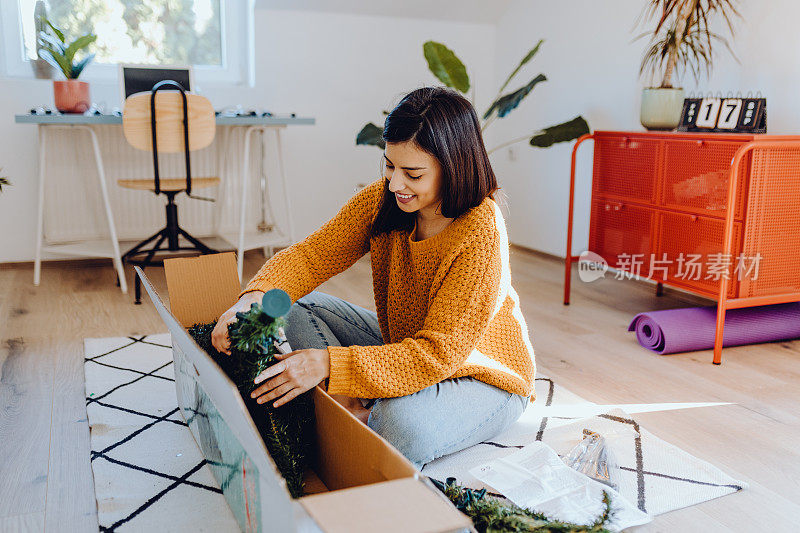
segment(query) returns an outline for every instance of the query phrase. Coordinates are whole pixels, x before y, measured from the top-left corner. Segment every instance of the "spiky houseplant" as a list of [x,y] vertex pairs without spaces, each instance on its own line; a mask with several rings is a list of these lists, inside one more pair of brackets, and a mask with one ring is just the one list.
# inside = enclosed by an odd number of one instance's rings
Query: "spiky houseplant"
[[714,57],[713,42],[720,42],[733,54],[728,41],[710,29],[711,21],[718,16],[722,17],[731,35],[734,37],[733,18],[741,16],[737,9],[735,0],[649,0],[642,14],[642,20],[651,20],[659,15],[654,31],[643,34],[639,37],[651,36],[651,42],[643,58],[640,69],[642,75],[648,71],[655,77],[662,72],[660,88],[672,88],[673,75],[680,72],[682,68],[691,71],[697,82],[703,69],[710,75]]
[[66,80],[54,80],[54,96],[56,108],[63,113],[85,112],[90,106],[89,87],[87,83],[77,80],[85,68],[95,57],[93,53],[85,55],[82,59],[76,61],[76,55],[96,41],[97,37],[93,32],[85,34],[68,43],[63,31],[53,25],[46,17],[43,21],[47,26],[46,30],[38,32],[37,38],[39,56],[65,75]]
[[[454,89],[467,96],[472,86],[465,66],[454,52],[441,43],[429,41],[423,44],[423,52],[429,69],[437,79],[447,86]],[[501,86],[495,99],[482,116],[482,132],[497,118],[503,118],[519,106],[536,85],[547,80],[546,76],[540,73],[523,86],[504,94],[506,88],[522,69],[538,52],[544,41],[540,40],[523,58]],[[531,146],[546,148],[556,143],[573,140],[590,131],[586,120],[580,115],[568,121],[557,125],[540,129],[528,134],[503,143],[488,150],[489,154],[499,149],[527,140]],[[385,144],[381,136],[383,128],[373,123],[367,123],[358,134],[356,138],[356,145],[373,145],[385,149]],[[474,105],[474,87],[471,101]]]
[[303,496],[303,476],[311,458],[314,444],[314,409],[310,391],[275,409],[270,402],[259,404],[249,396],[255,388],[254,379],[264,370],[277,363],[275,342],[279,337],[279,328],[285,327],[285,320],[281,317],[289,310],[290,302],[288,294],[277,288],[264,294],[261,304],[253,303],[249,311],[237,313],[237,321],[227,326],[231,343],[231,355],[222,354],[212,346],[211,334],[216,323],[196,324],[189,329],[189,333],[202,348],[213,358],[236,385],[252,418],[264,441],[268,451],[285,480],[292,497]]
[[737,0],[648,0],[639,20],[647,22],[657,19],[654,29],[639,35],[637,39],[649,37],[650,41],[640,65],[640,75],[650,74],[651,79],[661,78],[659,86],[644,88],[642,103],[642,124],[653,129],[671,129],[678,125],[684,94],[682,88],[673,87],[673,77],[689,70],[697,82],[703,72],[710,75],[714,58],[714,43],[721,43],[733,54],[731,47],[725,38],[711,30],[711,22],[719,16],[723,19],[731,35],[734,36],[733,19],[741,16],[736,7]]

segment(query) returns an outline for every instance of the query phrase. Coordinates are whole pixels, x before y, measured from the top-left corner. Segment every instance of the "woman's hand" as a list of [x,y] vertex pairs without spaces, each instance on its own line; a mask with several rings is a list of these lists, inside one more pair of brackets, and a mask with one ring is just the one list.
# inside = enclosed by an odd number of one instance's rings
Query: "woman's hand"
[[261,303],[264,293],[261,291],[253,291],[245,294],[231,307],[224,313],[220,317],[212,332],[212,344],[217,351],[230,355],[230,341],[228,333],[228,325],[236,321],[236,313],[249,311],[252,303]]
[[288,402],[294,398],[316,386],[330,374],[330,359],[327,349],[304,349],[282,354],[274,355],[279,361],[261,373],[254,380],[254,384],[265,383],[251,393],[251,398],[258,398],[257,402],[261,404],[279,397],[272,405],[276,408]]

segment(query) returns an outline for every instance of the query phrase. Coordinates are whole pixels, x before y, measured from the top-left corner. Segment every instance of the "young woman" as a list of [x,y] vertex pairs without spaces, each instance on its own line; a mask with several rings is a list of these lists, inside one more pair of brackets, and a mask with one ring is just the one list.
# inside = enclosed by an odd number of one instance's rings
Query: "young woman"
[[[509,246],[504,220],[492,194],[499,189],[485,149],[477,116],[471,104],[456,92],[442,88],[422,88],[407,94],[386,118],[383,137],[386,142],[384,176],[356,193],[336,215],[310,236],[272,256],[248,284],[237,303],[221,317],[212,335],[216,349],[228,353],[227,325],[271,288],[283,288],[294,302],[287,316],[286,336],[294,351],[285,355],[259,378],[253,398],[279,406],[326,380],[327,391],[420,468],[429,461],[494,437],[518,419],[534,394],[535,357],[509,270]],[[314,289],[329,278],[345,270],[370,251],[377,314]]]

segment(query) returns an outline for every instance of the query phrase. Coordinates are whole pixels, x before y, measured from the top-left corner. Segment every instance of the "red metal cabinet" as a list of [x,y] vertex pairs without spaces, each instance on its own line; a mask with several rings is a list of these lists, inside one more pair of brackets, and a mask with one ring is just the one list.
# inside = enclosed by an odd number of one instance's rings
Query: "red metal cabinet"
[[[704,215],[725,217],[730,167],[734,154],[749,140],[721,141],[674,139],[661,140],[664,150],[661,186],[661,194],[659,205],[686,212]],[[743,200],[746,194],[746,187],[743,181],[747,174],[744,172],[739,174],[738,189],[735,218],[741,219],[743,215]]]
[[[600,131],[580,138],[573,147],[569,203],[564,303],[569,304],[571,264],[580,258],[572,249],[576,154],[579,144],[594,139],[594,151],[589,239],[589,250],[601,256],[612,267],[659,283],[677,287],[718,301],[718,313],[714,363],[720,363],[725,309],[795,301],[800,299],[800,136]],[[692,268],[686,261],[699,255],[702,263],[699,275]],[[750,259],[758,262],[755,279],[744,268]],[[629,259],[634,254],[646,260],[643,266]]]
[[[589,250],[598,254],[611,266],[641,277],[652,279],[712,297],[718,294],[721,278],[707,278],[704,271],[699,279],[678,276],[676,263],[668,270],[652,268],[657,259],[665,263],[679,262],[682,256],[702,254],[703,265],[722,251],[731,160],[738,149],[754,136],[738,136],[731,140],[713,140],[661,134],[622,134],[611,132],[596,132],[592,187],[593,202],[590,223]],[[732,243],[737,256],[741,248],[741,224]],[[736,218],[741,219],[743,215],[743,196],[738,194]],[[628,260],[628,256],[643,254],[644,265]],[[737,283],[731,283],[728,292],[730,297],[736,297]],[[745,190],[743,173],[739,175],[739,191]]]
[[595,143],[593,194],[614,198],[629,199],[650,203],[654,200],[659,146],[659,141],[625,136],[609,136]]
[[743,254],[750,257],[760,254],[759,274],[756,279],[747,279],[743,282],[738,296],[749,298],[781,295],[797,291],[800,286],[800,151],[789,148],[776,149],[754,149],[752,153],[751,173],[758,178],[751,181],[746,201],[748,214],[744,229]]
[[[727,262],[723,256],[724,220],[708,217],[682,213],[662,212],[659,214],[657,258],[668,258],[665,263],[667,274],[666,278],[660,281],[712,298],[718,296],[721,278],[717,269],[724,266]],[[731,261],[738,256],[741,248],[741,223],[734,223],[733,243],[734,247],[731,251]],[[734,276],[728,290],[728,298],[734,298],[738,287]],[[691,261],[700,257],[700,261]]]
[[603,199],[596,199],[592,204],[591,218],[593,222],[590,234],[589,250],[600,255],[614,268],[620,268],[621,264],[625,262],[626,255],[646,255],[652,252],[653,240],[652,232],[653,224],[653,214],[651,210],[617,200]]

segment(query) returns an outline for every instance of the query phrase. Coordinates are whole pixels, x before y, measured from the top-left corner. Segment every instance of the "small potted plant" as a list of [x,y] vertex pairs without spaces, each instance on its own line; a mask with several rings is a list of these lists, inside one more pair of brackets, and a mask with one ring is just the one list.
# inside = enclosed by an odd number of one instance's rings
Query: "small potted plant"
[[50,31],[40,31],[38,35],[39,53],[40,57],[62,72],[67,80],[53,80],[55,106],[61,113],[82,113],[90,108],[89,84],[77,79],[85,68],[93,59],[95,54],[88,54],[76,62],[76,54],[96,41],[97,35],[88,33],[79,37],[70,43],[66,42],[63,31],[55,27],[48,19],[43,20]]
[[722,16],[732,37],[734,33],[732,18],[740,16],[735,6],[736,0],[649,0],[640,18],[650,21],[657,15],[658,21],[654,30],[636,37],[650,36],[650,45],[646,51],[640,67],[640,75],[650,72],[652,79],[661,76],[660,86],[643,88],[641,105],[640,122],[645,128],[653,130],[672,130],[678,126],[684,98],[684,89],[673,86],[673,75],[690,70],[697,82],[703,69],[710,75],[713,59],[712,42],[720,42],[733,54],[728,42],[721,36],[711,31],[709,26],[714,16]]

